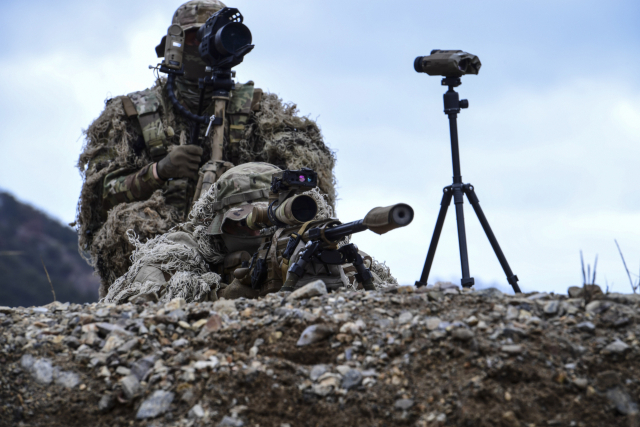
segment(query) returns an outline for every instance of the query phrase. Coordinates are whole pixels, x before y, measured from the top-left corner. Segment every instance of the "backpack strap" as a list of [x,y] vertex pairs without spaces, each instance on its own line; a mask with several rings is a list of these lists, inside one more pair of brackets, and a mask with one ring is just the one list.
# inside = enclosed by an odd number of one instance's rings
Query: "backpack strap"
[[[123,106],[128,117],[137,117],[148,152],[152,160],[155,162],[166,156],[168,144],[167,136],[173,136],[173,129],[169,127],[165,129],[163,125],[160,112],[163,108],[163,102],[159,93],[152,89],[147,89],[142,91],[130,93],[125,97],[123,97]],[[131,107],[135,109],[135,116]]]

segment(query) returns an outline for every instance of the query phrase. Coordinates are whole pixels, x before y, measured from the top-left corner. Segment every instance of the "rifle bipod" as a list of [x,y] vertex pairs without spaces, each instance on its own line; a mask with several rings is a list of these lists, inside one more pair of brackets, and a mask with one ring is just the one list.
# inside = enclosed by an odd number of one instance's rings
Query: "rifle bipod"
[[305,266],[314,258],[325,265],[325,269],[329,272],[327,265],[339,265],[347,263],[352,263],[356,269],[356,280],[363,285],[365,290],[375,290],[372,279],[372,273],[364,266],[364,261],[355,244],[351,243],[338,248],[327,248],[325,243],[321,241],[309,241],[298,258],[298,259],[288,270],[286,281],[280,291],[291,292],[294,290],[297,283],[305,274]]

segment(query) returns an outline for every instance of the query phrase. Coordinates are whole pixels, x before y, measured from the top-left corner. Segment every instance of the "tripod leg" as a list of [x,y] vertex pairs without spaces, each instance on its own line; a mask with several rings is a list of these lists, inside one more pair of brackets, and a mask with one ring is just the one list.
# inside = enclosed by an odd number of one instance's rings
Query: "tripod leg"
[[453,186],[453,194],[456,211],[457,226],[462,274],[461,285],[466,288],[473,286],[475,280],[470,276],[469,265],[464,218],[463,205],[464,197],[462,186],[459,184]]
[[449,186],[444,188],[443,193],[443,197],[441,202],[441,206],[432,238],[421,276],[419,281],[415,283],[416,287],[426,286],[428,278],[435,254],[447,212],[449,206],[452,198],[451,186]]
[[486,218],[479,204],[479,200],[472,185],[466,184],[464,187],[464,191],[472,206],[498,259],[506,276],[508,281],[511,285],[515,293],[521,293],[518,283],[518,278],[512,271]]

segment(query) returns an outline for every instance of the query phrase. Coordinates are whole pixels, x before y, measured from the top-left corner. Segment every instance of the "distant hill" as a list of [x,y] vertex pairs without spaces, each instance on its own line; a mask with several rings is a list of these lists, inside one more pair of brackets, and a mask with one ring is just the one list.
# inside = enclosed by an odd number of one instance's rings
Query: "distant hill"
[[99,279],[93,275],[93,269],[78,255],[76,231],[60,223],[38,210],[17,200],[8,193],[0,192],[0,306],[28,306],[48,304],[54,299],[42,263],[46,265],[58,302],[97,302]]

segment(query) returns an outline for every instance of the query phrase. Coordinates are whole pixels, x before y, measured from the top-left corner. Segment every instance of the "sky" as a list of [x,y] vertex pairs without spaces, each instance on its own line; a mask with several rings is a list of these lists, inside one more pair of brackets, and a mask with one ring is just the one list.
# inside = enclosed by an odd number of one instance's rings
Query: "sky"
[[[596,283],[621,293],[632,290],[614,240],[618,241],[636,282],[640,271],[640,77],[640,4],[636,1],[543,0],[514,2],[505,0],[438,2],[419,0],[390,3],[374,1],[294,0],[257,1],[241,0],[226,5],[239,8],[257,46],[237,69],[237,77],[298,105],[301,113],[319,121],[326,143],[337,153],[338,215],[344,223],[362,218],[370,208],[402,202],[412,205],[416,215],[412,225],[381,236],[365,231],[352,239],[364,251],[387,263],[400,283],[411,284],[419,278],[438,213],[443,188],[451,183],[452,172],[448,121],[443,112],[441,79],[414,72],[413,60],[435,49],[460,49],[478,55],[483,64],[478,76],[464,76],[457,92],[471,105],[458,116],[462,176],[464,182],[473,184],[489,222],[523,290],[563,293],[569,286],[582,285],[580,250],[590,265],[598,255]],[[147,66],[157,64],[154,48],[163,36],[180,1],[71,0],[22,2],[10,0],[0,3],[0,23],[6,34],[0,65],[0,187],[65,223],[73,221],[82,180],[75,166],[83,141],[82,131],[103,111],[105,99],[150,87],[155,79]],[[471,274],[481,286],[508,288],[505,276],[469,204],[464,201]],[[461,274],[453,205],[445,223],[429,281],[445,280],[459,283]]]

